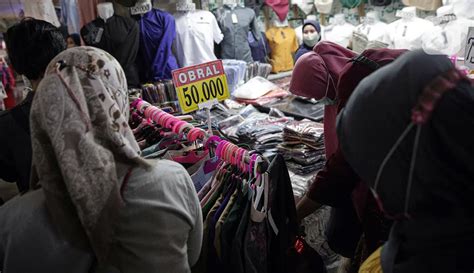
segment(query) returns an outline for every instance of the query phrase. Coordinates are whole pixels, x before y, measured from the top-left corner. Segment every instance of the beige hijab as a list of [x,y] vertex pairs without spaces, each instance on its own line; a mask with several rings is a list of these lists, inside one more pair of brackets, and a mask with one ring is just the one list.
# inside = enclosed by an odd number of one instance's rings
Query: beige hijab
[[30,114],[33,152],[32,186],[37,188],[39,183],[45,193],[48,207],[54,223],[62,235],[76,242],[85,234],[99,261],[103,262],[107,259],[108,249],[113,237],[113,220],[123,203],[120,194],[123,173],[123,168],[117,168],[117,162],[132,167],[137,165],[147,167],[147,163],[140,158],[139,147],[128,124],[129,109],[126,78],[120,65],[111,55],[102,50],[90,47],[79,47],[66,50],[52,60],[36,93]]

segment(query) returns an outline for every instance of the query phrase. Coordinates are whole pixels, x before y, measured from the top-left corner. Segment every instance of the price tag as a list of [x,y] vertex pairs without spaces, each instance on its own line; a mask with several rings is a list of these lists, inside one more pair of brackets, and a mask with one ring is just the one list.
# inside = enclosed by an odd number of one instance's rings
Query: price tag
[[213,104],[216,100],[221,101],[230,97],[227,81],[222,62],[221,60],[215,61],[199,65],[179,69],[172,71],[173,81],[174,85],[175,85],[179,103],[183,113],[188,113]]
[[465,65],[470,69],[474,69],[474,27],[469,27],[468,35],[466,40],[465,55]]
[[231,16],[233,24],[237,24],[238,23],[238,19],[236,14],[234,12]]
[[152,7],[150,3],[140,3],[142,4],[138,4],[133,7],[130,8],[131,15],[135,15],[144,14],[148,12],[152,9]]

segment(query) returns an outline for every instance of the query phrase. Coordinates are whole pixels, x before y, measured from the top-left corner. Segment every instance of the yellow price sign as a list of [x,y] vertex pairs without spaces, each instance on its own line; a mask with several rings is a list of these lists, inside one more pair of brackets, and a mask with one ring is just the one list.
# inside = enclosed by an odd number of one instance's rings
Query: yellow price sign
[[221,60],[211,62],[207,63],[175,70],[172,72],[173,80],[176,90],[180,106],[183,113],[188,113],[199,109],[213,101],[221,101],[230,97],[227,81],[222,62]]

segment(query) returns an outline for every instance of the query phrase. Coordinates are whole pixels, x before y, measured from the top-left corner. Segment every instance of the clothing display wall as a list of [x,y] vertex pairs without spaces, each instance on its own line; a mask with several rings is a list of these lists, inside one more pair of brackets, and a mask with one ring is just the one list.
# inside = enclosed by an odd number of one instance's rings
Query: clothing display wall
[[389,45],[390,48],[399,49],[406,49],[411,50],[418,49],[422,47],[422,37],[424,33],[430,29],[433,25],[432,23],[426,20],[416,17],[411,18],[403,18],[392,23],[388,25],[388,28],[386,37],[386,41]]
[[249,44],[247,39],[249,30],[250,32],[251,30],[256,40],[260,40],[260,32],[258,29],[255,13],[252,9],[239,6],[233,8],[225,4],[224,6],[214,11],[215,16],[224,35],[224,39],[221,43],[220,58],[223,59],[234,59],[249,62],[253,61]]
[[137,62],[142,82],[152,82],[167,79],[171,79],[171,71],[178,68],[178,65],[175,57],[172,52],[172,43],[176,36],[176,28],[174,16],[164,11],[157,9],[152,9],[151,11],[141,16],[139,20],[140,32],[140,42]]
[[196,10],[197,11],[181,12],[175,14],[176,26],[176,57],[180,67],[183,67],[200,64],[216,60],[216,57],[214,53],[214,43],[218,44],[223,40],[223,35],[217,23],[215,16],[210,11]]
[[273,27],[268,29],[265,34],[270,44],[271,52],[270,62],[272,66],[272,72],[276,73],[291,70],[294,64],[293,55],[297,50],[299,46],[294,29],[287,27],[281,28]]
[[86,45],[97,47],[106,51],[116,58],[124,70],[129,87],[139,87],[140,85],[138,71],[136,65],[136,58],[139,46],[139,32],[138,25],[133,19],[115,15],[114,15],[105,21],[101,18],[97,18],[83,27],[81,30],[81,35]]

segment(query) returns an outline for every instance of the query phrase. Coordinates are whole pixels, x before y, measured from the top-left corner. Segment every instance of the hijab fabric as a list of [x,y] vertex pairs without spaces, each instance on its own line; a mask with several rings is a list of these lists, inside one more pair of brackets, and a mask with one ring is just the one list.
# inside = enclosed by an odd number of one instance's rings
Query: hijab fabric
[[[474,143],[471,138],[474,128],[474,88],[465,80],[461,81],[439,98],[437,105],[427,104],[429,108],[433,107],[430,117],[425,124],[420,124],[418,143],[415,143],[417,129],[406,131],[412,120],[412,114],[424,89],[431,82],[442,74],[454,69],[453,65],[445,55],[429,55],[420,50],[404,54],[390,65],[385,66],[363,80],[351,96],[338,121],[338,132],[341,148],[347,160],[364,181],[370,182],[373,187],[383,161],[387,160],[380,177],[377,192],[381,199],[385,210],[393,215],[403,213],[408,201],[408,212],[412,217],[437,216],[444,211],[451,215],[457,213],[474,213],[474,206],[471,201],[474,194],[472,155],[474,151]],[[413,168],[413,178],[411,189],[407,189],[409,173]],[[400,144],[391,156],[387,156],[398,140]]]
[[[290,91],[295,94],[300,96],[312,98],[320,100],[326,97],[332,100],[337,100],[337,95],[336,88],[339,76],[345,65],[357,54],[350,50],[331,42],[323,41],[317,44],[312,52],[303,55],[296,63],[290,85]],[[325,105],[324,126],[326,157],[328,158],[337,150],[338,144],[336,129],[337,105]]]
[[45,76],[38,88],[32,106],[30,118],[32,136],[33,164],[32,187],[41,185],[46,197],[46,202],[54,223],[69,240],[85,234],[99,261],[103,262],[107,258],[108,247],[113,235],[113,221],[123,203],[119,191],[123,172],[117,168],[117,162],[131,166],[148,166],[140,157],[139,147],[128,124],[129,107],[125,74],[117,61],[109,54],[99,49],[91,47],[77,47],[66,50],[53,59],[46,70]]

